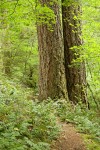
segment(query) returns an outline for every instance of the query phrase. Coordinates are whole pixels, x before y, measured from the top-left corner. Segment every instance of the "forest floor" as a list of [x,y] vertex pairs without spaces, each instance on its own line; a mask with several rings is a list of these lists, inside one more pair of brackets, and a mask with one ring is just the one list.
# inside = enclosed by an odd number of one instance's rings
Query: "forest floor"
[[77,133],[79,132],[75,129],[74,125],[70,124],[62,123],[60,123],[61,127],[61,133],[57,140],[53,141],[51,145],[51,150],[86,150],[86,147],[83,139],[80,133]]

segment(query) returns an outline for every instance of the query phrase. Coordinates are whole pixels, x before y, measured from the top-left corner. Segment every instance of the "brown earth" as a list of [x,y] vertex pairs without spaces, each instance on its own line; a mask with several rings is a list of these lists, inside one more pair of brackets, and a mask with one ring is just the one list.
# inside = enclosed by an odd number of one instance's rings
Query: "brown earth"
[[74,126],[70,124],[60,123],[62,127],[62,130],[60,135],[57,140],[52,142],[51,149],[52,150],[86,150],[86,148],[83,140],[80,134],[81,133],[78,133]]

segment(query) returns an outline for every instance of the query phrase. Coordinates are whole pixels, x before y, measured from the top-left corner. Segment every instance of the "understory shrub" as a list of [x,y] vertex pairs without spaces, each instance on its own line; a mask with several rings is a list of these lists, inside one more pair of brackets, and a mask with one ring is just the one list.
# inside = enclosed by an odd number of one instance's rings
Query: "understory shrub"
[[75,124],[79,131],[86,134],[90,134],[91,136],[91,137],[100,142],[100,138],[99,140],[100,134],[100,126],[99,111],[97,110],[90,109],[90,110],[86,108],[86,107],[81,104],[77,104],[76,106],[69,104],[65,100],[63,101],[57,101],[56,104],[57,114],[61,119],[62,121],[66,121],[67,123],[71,123]]
[[52,140],[56,138],[59,132],[59,128],[57,124],[56,123],[56,119],[54,111],[54,106],[53,108],[52,102],[46,103],[45,101],[40,103],[38,102],[34,102],[31,100],[27,100],[27,92],[23,90],[19,87],[14,86],[15,83],[6,80],[5,82],[0,82],[1,83],[0,90],[0,150],[46,150],[44,149],[49,150],[49,144]]

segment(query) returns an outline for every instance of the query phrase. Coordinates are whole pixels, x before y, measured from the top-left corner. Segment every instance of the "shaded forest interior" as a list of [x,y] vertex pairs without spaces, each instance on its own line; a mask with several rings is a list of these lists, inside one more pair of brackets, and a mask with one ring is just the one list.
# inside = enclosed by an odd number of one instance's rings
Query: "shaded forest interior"
[[90,0],[75,1],[71,0],[23,0],[2,0],[0,3],[0,77],[0,150],[50,150],[52,141],[57,139],[61,132],[61,126],[58,120],[67,124],[71,123],[77,130],[83,138],[87,150],[99,150],[100,138],[100,70],[100,1]]

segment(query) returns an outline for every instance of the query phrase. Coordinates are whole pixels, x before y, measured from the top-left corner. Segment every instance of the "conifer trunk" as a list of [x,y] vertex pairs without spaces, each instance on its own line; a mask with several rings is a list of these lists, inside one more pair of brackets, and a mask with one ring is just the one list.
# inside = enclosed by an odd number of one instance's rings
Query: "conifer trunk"
[[67,87],[69,100],[70,100],[74,103],[81,101],[84,103],[86,103],[86,76],[85,63],[83,62],[72,63],[73,60],[75,60],[80,57],[79,45],[80,46],[82,45],[81,32],[81,22],[78,15],[81,15],[81,7],[77,5],[78,6],[72,5],[68,6],[64,5],[62,5],[62,15],[63,31],[64,45],[64,49],[65,67],[65,71],[67,83]]
[[[59,6],[55,3],[50,7],[54,12],[56,17],[55,20],[55,24],[52,25],[53,31],[50,31],[50,30],[46,24],[42,23],[37,27],[38,38],[39,50],[40,62],[40,66],[39,71],[40,69],[39,80],[39,97],[41,100],[46,99],[49,97],[53,99],[58,98],[65,98],[66,96],[66,83],[65,79],[64,60],[64,50],[62,44],[62,34],[60,18]],[[49,8],[49,5],[50,0],[41,0],[42,5],[43,4],[47,4]]]

